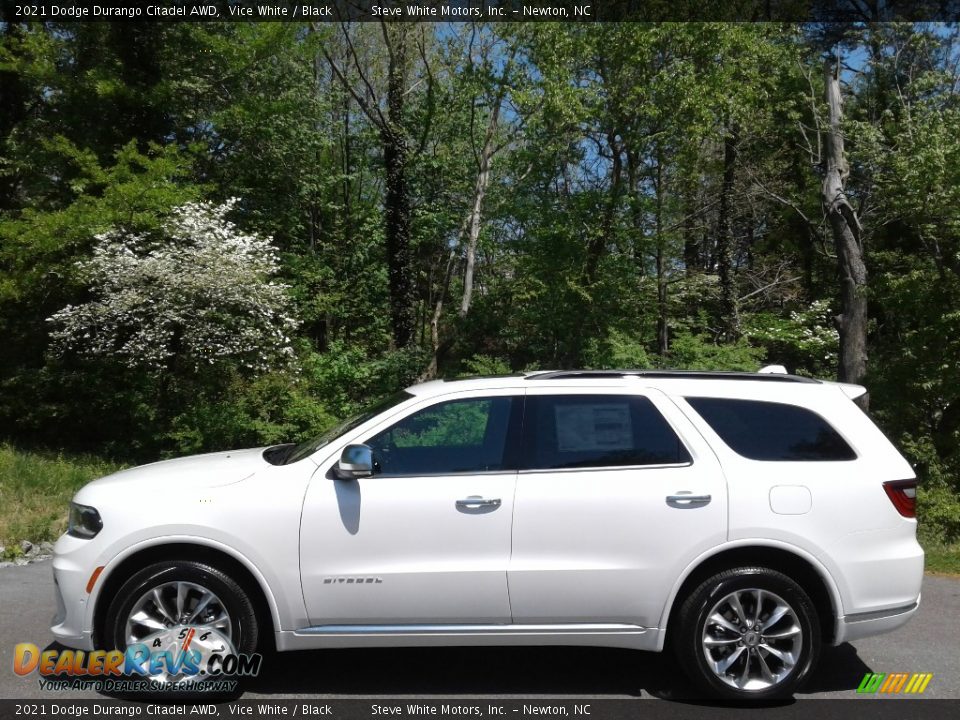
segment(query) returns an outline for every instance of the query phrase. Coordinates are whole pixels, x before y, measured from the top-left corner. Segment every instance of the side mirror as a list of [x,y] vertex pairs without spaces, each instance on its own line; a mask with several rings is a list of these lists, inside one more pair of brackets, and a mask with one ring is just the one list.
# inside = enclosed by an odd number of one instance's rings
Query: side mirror
[[373,476],[373,463],[372,450],[369,446],[361,444],[347,445],[342,452],[340,459],[333,469],[335,475],[338,479],[347,480]]

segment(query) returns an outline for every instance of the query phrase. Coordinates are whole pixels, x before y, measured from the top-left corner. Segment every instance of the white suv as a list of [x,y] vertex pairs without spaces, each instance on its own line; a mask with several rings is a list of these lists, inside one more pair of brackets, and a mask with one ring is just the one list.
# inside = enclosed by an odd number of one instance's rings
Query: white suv
[[659,652],[670,646],[703,694],[728,698],[765,698],[789,694],[811,673],[823,643],[836,644],[901,627],[918,609],[924,556],[915,538],[915,476],[912,468],[853,401],[864,388],[782,374],[655,371],[558,371],[418,384],[309,443],[182,458],[119,472],[81,488],[71,507],[71,527],[55,546],[54,570],[60,611],[51,628],[58,641],[73,648],[121,648],[164,632],[182,637],[186,626],[214,628],[242,653],[267,643],[278,650],[409,645],[599,645]]

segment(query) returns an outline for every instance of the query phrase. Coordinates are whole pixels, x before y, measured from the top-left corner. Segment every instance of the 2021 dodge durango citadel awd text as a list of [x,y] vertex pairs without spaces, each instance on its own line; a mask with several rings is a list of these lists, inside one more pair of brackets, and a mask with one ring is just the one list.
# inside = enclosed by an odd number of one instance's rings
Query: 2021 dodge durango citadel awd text
[[186,627],[214,629],[242,653],[267,643],[279,650],[343,647],[454,645],[594,645],[674,652],[702,695],[738,699],[788,696],[811,674],[823,644],[836,644],[895,629],[909,620],[919,605],[924,554],[915,539],[915,474],[907,462],[853,401],[864,388],[771,372],[565,371],[420,383],[307,443],[181,458],[118,472],[82,487],[72,502],[70,529],[57,543],[53,565],[60,608],[51,631],[68,647],[119,649],[158,636],[178,637]]

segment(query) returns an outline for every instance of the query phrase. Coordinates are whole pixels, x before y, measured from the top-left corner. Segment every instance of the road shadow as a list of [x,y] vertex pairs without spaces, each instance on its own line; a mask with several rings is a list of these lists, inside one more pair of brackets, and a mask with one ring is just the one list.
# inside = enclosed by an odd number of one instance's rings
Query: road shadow
[[244,682],[246,692],[283,695],[317,693],[360,696],[493,695],[557,694],[574,695],[618,695],[639,696],[646,685],[672,687],[678,673],[657,654],[614,649],[570,647],[476,647],[472,648],[405,648],[324,650],[277,653],[266,656],[260,676]]
[[847,642],[835,647],[824,647],[822,652],[820,661],[815,673],[811,676],[803,689],[804,693],[814,694],[829,692],[846,691],[855,692],[863,679],[865,674],[873,671],[859,656],[855,647]]
[[[670,652],[654,653],[617,649],[574,647],[485,647],[477,648],[406,648],[303,651],[271,654],[265,658],[260,676],[243,682],[244,692],[271,695],[324,694],[353,696],[500,695],[542,695],[654,697],[677,701],[698,702],[698,694],[690,685]],[[859,657],[851,644],[824,648],[819,667],[803,689],[804,695],[856,689],[869,668]]]

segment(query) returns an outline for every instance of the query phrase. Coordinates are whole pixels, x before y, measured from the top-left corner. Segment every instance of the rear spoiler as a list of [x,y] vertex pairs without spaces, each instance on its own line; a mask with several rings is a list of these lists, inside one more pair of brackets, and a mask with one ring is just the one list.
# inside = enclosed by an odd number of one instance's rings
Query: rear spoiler
[[855,384],[849,383],[834,382],[830,384],[838,386],[845,395],[852,400],[859,398],[867,393],[867,389],[863,386]]

